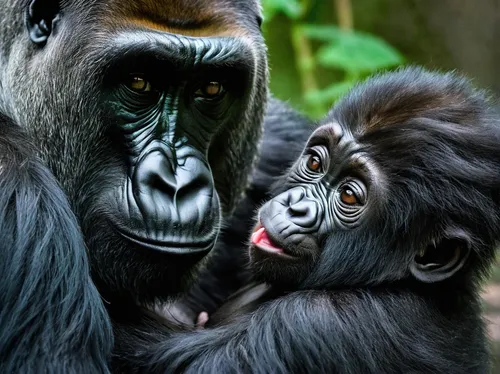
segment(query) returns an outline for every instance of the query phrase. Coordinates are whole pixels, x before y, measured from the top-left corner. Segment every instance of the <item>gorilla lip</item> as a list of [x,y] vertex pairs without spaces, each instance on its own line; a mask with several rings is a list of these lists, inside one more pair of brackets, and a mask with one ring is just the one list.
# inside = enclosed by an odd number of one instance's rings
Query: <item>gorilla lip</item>
[[145,247],[159,252],[163,252],[181,254],[187,253],[190,254],[202,252],[208,252],[212,249],[214,242],[212,241],[196,243],[197,242],[187,243],[179,243],[167,242],[155,241],[151,239],[145,238],[140,238],[133,234],[126,233],[120,229],[119,231],[120,235],[131,242],[136,244],[142,247]]
[[284,250],[281,248],[275,246],[270,239],[266,230],[260,223],[254,231],[251,236],[251,243],[261,249],[268,252],[275,253],[284,254]]

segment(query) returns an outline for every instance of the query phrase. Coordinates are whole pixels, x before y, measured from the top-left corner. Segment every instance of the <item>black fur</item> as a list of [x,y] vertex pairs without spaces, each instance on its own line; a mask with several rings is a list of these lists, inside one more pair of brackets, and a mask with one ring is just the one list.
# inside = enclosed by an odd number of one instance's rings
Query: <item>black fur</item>
[[[321,243],[321,251],[309,273],[302,275],[301,282],[278,297],[261,305],[253,312],[241,315],[236,320],[218,327],[186,333],[159,331],[145,320],[134,330],[122,331],[119,352],[136,352],[130,364],[133,372],[238,373],[473,373],[487,373],[489,369],[488,343],[480,312],[479,285],[494,261],[495,249],[500,238],[500,121],[491,110],[483,93],[472,88],[467,81],[452,74],[439,75],[416,69],[407,69],[377,77],[357,87],[335,107],[323,122],[326,134],[338,122],[346,135],[359,144],[378,172],[369,184],[371,196],[376,200],[369,204],[357,227],[333,230]],[[462,238],[471,251],[464,267],[444,280],[429,283],[420,280],[409,269],[423,249],[432,253],[437,262],[445,252],[446,235]],[[281,194],[300,184],[295,174],[303,160],[302,156],[276,189]],[[339,148],[337,157],[331,159],[332,167],[344,167],[349,156]],[[280,278],[278,265],[268,279]],[[323,140],[337,145],[335,136],[326,141],[323,134]],[[140,351],[134,349],[139,342],[144,348]],[[282,260],[284,277],[287,262]]]
[[35,155],[35,149],[27,140],[27,136],[8,119],[0,115],[0,272],[1,276],[0,287],[0,373],[108,373],[108,361],[112,346],[112,337],[109,319],[96,288],[91,282],[85,246],[75,217],[63,192],[50,172]]

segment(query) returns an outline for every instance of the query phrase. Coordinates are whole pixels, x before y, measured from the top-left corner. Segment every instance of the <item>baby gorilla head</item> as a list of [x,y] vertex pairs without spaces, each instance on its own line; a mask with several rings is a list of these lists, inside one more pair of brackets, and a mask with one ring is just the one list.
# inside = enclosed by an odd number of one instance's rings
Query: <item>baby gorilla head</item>
[[334,107],[309,139],[302,155],[277,185],[276,196],[259,210],[259,222],[252,236],[250,254],[252,266],[258,276],[271,283],[302,288],[365,286],[404,280],[421,284],[445,285],[458,278],[474,281],[493,260],[500,224],[499,213],[500,179],[500,124],[490,110],[483,93],[472,88],[466,80],[455,75],[430,73],[417,68],[409,68],[375,77],[356,87]]

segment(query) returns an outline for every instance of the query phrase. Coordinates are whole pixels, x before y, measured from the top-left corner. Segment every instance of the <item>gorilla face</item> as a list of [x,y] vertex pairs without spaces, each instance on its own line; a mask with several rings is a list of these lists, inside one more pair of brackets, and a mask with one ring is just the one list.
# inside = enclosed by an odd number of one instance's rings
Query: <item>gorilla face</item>
[[[19,21],[10,28],[19,32],[14,44],[3,46],[2,55],[7,62],[1,69],[1,106],[34,136],[42,154],[67,192],[81,223],[88,247],[95,279],[102,290],[144,299],[161,297],[179,289],[195,263],[211,250],[217,238],[222,217],[231,211],[244,188],[256,153],[267,94],[267,66],[265,49],[259,28],[258,5],[253,1],[171,1],[167,2],[135,1],[66,2],[33,0],[26,10],[27,24],[31,42],[26,36],[26,26],[21,26],[22,14],[8,16]],[[10,2],[6,0],[1,4],[10,11]]]
[[327,239],[340,231],[346,232],[357,228],[366,218],[366,210],[375,211],[380,200],[381,183],[378,170],[358,142],[336,122],[332,122],[315,130],[307,143],[302,155],[284,177],[275,191],[279,193],[259,209],[259,223],[255,229],[251,239],[250,255],[254,269],[266,280],[284,285],[296,285],[307,277],[322,254]]
[[[218,132],[223,131],[227,125],[241,120],[241,109],[248,105],[248,93],[251,88],[254,66],[246,61],[251,61],[251,49],[235,38],[207,38],[201,39],[165,34],[146,35],[143,39],[131,33],[124,33],[117,36],[113,50],[107,55],[111,62],[106,74],[102,99],[106,121],[112,125],[109,129],[109,139],[126,164],[126,172],[120,183],[105,190],[106,196],[103,203],[109,207],[108,218],[124,238],[134,243],[154,250],[175,253],[205,253],[211,249],[217,236],[220,218],[220,204],[209,161],[210,149]],[[235,52],[226,55],[228,48]]]

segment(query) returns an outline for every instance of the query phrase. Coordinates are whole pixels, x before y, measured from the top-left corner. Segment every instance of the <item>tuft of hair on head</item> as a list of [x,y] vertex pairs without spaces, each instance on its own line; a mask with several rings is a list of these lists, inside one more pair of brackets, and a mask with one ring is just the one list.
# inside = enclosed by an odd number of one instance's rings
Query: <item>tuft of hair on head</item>
[[331,111],[329,115],[347,123],[352,127],[353,132],[364,132],[382,127],[403,124],[414,118],[427,118],[441,121],[472,125],[478,117],[490,113],[489,98],[485,91],[474,88],[470,80],[454,72],[441,73],[428,71],[420,67],[409,66],[389,73],[378,74],[355,86]]

